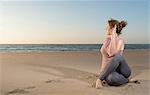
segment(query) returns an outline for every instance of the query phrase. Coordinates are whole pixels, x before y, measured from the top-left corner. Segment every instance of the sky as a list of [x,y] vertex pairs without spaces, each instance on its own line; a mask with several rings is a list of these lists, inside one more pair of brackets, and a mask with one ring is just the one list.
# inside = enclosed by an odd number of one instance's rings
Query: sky
[[0,44],[102,44],[104,38],[106,33],[106,29],[107,21],[111,18],[116,19],[120,21],[125,19],[128,23],[127,27],[122,30],[122,34],[120,35],[124,40],[126,44],[150,44],[150,39],[149,41],[150,35],[150,23],[149,25],[150,19],[150,2],[147,0],[93,0],[95,1],[89,0],[66,0],[68,1],[60,0],[55,1],[51,0],[42,1],[38,0],[31,1],[33,0],[16,1],[12,0],[2,0],[0,3]]

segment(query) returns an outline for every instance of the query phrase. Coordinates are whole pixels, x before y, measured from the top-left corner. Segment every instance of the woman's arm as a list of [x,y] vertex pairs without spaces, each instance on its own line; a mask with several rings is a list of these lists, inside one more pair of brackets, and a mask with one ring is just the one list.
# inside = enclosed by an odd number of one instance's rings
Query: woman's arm
[[115,26],[112,30],[112,33],[110,37],[111,37],[111,39],[110,43],[108,47],[108,51],[107,52],[109,56],[113,53],[114,53],[117,47],[116,45],[117,41],[118,36],[117,38],[116,28],[116,24]]

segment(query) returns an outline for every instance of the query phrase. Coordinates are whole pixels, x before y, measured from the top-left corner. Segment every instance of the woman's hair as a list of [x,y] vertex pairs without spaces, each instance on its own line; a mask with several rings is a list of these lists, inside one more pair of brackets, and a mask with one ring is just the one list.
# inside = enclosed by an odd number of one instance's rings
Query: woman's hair
[[121,34],[121,30],[127,25],[127,21],[123,21],[119,22],[118,20],[112,19],[107,21],[109,22],[108,23],[111,29],[116,25],[116,32],[119,36]]

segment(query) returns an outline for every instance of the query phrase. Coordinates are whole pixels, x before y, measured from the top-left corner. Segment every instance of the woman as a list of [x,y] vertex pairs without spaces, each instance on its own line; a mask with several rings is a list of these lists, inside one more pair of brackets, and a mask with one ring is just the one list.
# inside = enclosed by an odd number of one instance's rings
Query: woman
[[124,21],[119,22],[118,20],[110,19],[112,20],[108,20],[107,31],[106,37],[100,50],[102,55],[102,62],[100,70],[100,75],[96,82],[96,88],[100,88],[103,87],[103,81],[106,81],[108,85],[117,86],[124,84],[129,82],[129,77],[131,74],[131,70],[124,58],[123,55],[124,46],[124,42],[122,38],[119,37],[120,33],[121,35],[121,30],[128,24],[126,23],[128,22]]

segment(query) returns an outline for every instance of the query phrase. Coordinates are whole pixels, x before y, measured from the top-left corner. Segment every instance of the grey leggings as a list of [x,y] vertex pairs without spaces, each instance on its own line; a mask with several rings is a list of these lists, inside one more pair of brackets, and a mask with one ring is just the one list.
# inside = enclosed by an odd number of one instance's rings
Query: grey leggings
[[127,63],[122,55],[118,54],[116,55],[115,55],[113,59],[112,58],[111,62],[108,63],[105,68],[100,74],[100,75],[99,79],[102,80],[106,80],[106,81],[109,85],[118,86],[129,82],[129,79],[128,79],[131,74],[131,70]]

